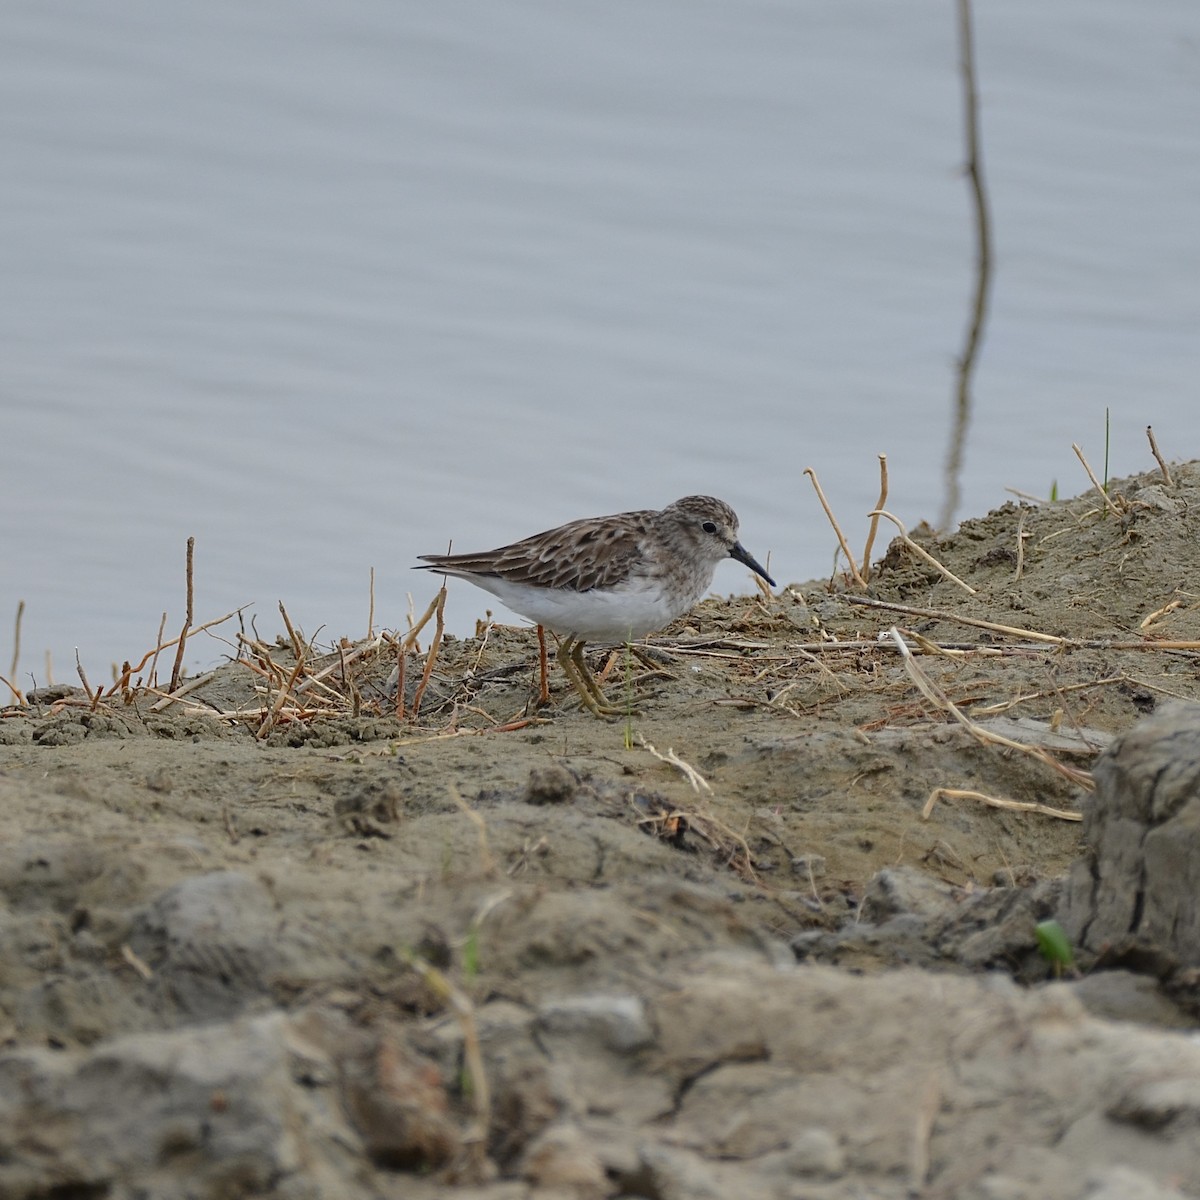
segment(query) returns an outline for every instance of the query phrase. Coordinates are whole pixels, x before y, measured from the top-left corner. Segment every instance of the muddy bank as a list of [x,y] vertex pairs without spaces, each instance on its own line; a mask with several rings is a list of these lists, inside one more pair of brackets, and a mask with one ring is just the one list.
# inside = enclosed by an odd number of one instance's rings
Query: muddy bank
[[[0,895],[5,900],[0,1195],[158,1195],[565,1197],[1146,1196],[1200,1193],[1198,1048],[1183,1035],[1199,1011],[1194,913],[1170,898],[1196,895],[1187,846],[1197,778],[1180,767],[1168,800],[1149,761],[1187,762],[1189,710],[1161,712],[1169,701],[1198,701],[1200,465],[1114,484],[1115,515],[1093,495],[1045,506],[1008,505],[926,546],[972,593],[894,542],[862,592],[839,580],[789,586],[776,595],[709,601],[649,646],[656,670],[616,653],[605,685],[637,714],[608,724],[581,713],[555,673],[550,707],[538,708],[538,649],[532,631],[498,628],[442,644],[416,720],[396,718],[392,645],[357,645],[325,658],[289,645],[252,648],[173,704],[134,686],[94,704],[72,690],[5,709],[0,724]],[[1055,981],[1034,929],[1053,918],[1069,931],[1083,976]],[[425,659],[408,657],[402,694],[411,715]]]

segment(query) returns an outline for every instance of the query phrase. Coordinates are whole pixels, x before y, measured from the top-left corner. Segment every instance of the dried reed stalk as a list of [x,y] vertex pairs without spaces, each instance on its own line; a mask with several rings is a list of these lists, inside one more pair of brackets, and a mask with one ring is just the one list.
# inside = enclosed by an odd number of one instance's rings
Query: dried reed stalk
[[945,693],[938,688],[919,666],[894,625],[889,633],[900,652],[907,672],[922,694],[937,708],[948,713],[973,737],[982,744],[998,746],[1033,758],[1078,786],[1091,790],[1094,786],[1091,774],[1062,763],[1039,747],[1026,745],[983,728],[964,714]]
[[1094,488],[1100,496],[1106,508],[1116,517],[1122,517],[1122,511],[1114,502],[1100,483],[1086,459],[1080,447],[1072,442],[1072,449],[1081,463]]
[[97,692],[94,698],[92,689],[89,683],[81,661],[78,646],[75,649],[75,658],[78,675],[82,683],[85,693],[94,708],[99,696],[99,692]]
[[711,794],[712,789],[707,780],[693,767],[678,756],[673,749],[669,747],[665,755],[661,753],[640,734],[637,740],[640,745],[658,760],[676,768],[682,773],[695,792],[699,794],[702,790]]
[[1152,453],[1162,473],[1167,487],[1173,487],[1173,481],[1169,469],[1160,452],[1151,426],[1147,424],[1146,431]]
[[1053,808],[1039,803],[1018,801],[992,796],[972,790],[939,787],[932,791],[921,812],[922,819],[928,820],[938,800],[945,799],[963,799],[974,800],[989,806],[1012,811],[1036,813],[1065,821],[1078,822],[1082,821],[1082,813]]
[[187,541],[186,560],[186,613],[182,631],[178,641],[178,646],[167,693],[173,693],[177,688],[181,671],[186,641],[193,619],[193,573],[195,537],[190,535]]
[[[429,682],[442,642],[444,630],[444,607],[447,596],[447,588],[443,582],[434,604],[436,622],[434,638],[427,654],[421,680],[414,696],[412,711],[412,719],[417,721],[424,694]],[[409,636],[415,636],[415,628]]]
[[911,538],[902,522],[889,511],[878,509],[869,514],[873,517],[885,517],[893,523],[899,531],[901,539],[908,548],[918,557],[939,572],[943,577],[956,584],[972,595],[976,594],[976,590],[961,579],[942,564],[915,542]]
[[[22,599],[18,601],[14,625],[13,651],[9,675],[15,680],[18,676],[22,622],[25,609],[25,601]],[[13,694],[17,704],[24,704],[24,697],[22,692],[6,678],[5,683]]]
[[848,543],[826,499],[815,472],[812,468],[805,468],[803,473],[809,477],[822,507],[835,533],[843,553],[847,560],[849,571],[854,581],[861,587],[866,588],[866,581],[861,574],[849,547]]
[[888,479],[887,456],[882,453],[878,455],[880,470],[880,494],[869,524],[868,534],[863,554],[861,572],[864,581],[869,580],[870,570],[871,554],[878,527],[879,513],[883,510],[888,494]]

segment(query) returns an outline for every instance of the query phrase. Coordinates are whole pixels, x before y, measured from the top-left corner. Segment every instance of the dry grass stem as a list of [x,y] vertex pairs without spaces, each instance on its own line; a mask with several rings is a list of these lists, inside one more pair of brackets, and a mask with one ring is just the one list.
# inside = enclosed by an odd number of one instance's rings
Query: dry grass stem
[[434,609],[436,616],[435,636],[427,654],[421,680],[415,693],[412,708],[412,717],[414,721],[418,719],[423,698],[442,643],[444,628],[444,607],[447,596],[447,590],[443,582],[434,604]]
[[120,951],[122,960],[128,965],[140,976],[143,981],[148,982],[154,978],[154,971],[132,948],[128,943],[123,943]]
[[[164,643],[162,636],[168,614],[163,613],[160,622],[157,643],[153,649],[146,652],[139,662],[131,668],[131,673],[136,674],[151,660],[151,666],[148,676],[153,681],[158,656],[161,652],[177,645],[179,639],[174,638]],[[189,637],[221,624],[242,612],[244,608],[238,608],[222,616],[209,621],[190,630]]]
[[429,604],[419,620],[414,621],[411,610],[408,615],[409,629],[403,639],[403,643],[407,649],[415,648],[417,638],[432,618],[436,615],[439,605],[444,605],[445,585]]
[[[153,704],[150,709],[151,712],[159,712],[169,707],[175,702],[204,686],[216,677],[221,668],[217,668],[188,681]],[[118,681],[118,687],[124,682],[128,682],[128,671],[124,671],[122,675],[122,681]]]
[[877,509],[869,515],[873,517],[882,516],[891,521],[899,531],[901,539],[908,548],[922,560],[939,572],[943,577],[956,584],[972,595],[976,594],[976,590],[961,579],[938,561],[911,538],[902,522],[887,510]]
[[1184,606],[1184,600],[1176,598],[1151,613],[1140,622],[1139,628],[1145,630],[1164,617]]
[[695,792],[699,794],[702,790],[711,794],[712,788],[700,773],[688,763],[678,757],[673,749],[669,748],[665,755],[661,753],[640,734],[637,742],[653,756],[660,761],[676,768],[682,773]]
[[1049,503],[1048,499],[1044,497],[1040,497],[1028,492],[1012,487],[1004,487],[1005,491],[1023,501],[1039,506]]
[[992,796],[972,790],[948,788],[936,788],[931,793],[921,813],[922,819],[928,820],[937,802],[943,799],[958,799],[975,800],[991,807],[1013,811],[1035,813],[1066,821],[1077,822],[1083,821],[1081,813],[1053,808],[1039,803],[1018,801]]
[[304,669],[304,658],[302,653],[298,656],[295,666],[288,679],[280,689],[273,704],[269,706],[268,712],[261,724],[255,736],[259,739],[264,739],[277,722],[297,680]]
[[1025,531],[1026,515],[1024,511],[1019,519],[1016,535],[1016,554],[1017,560],[1014,578],[1014,583],[1022,578],[1024,568],[1025,542],[1029,535]]
[[367,637],[371,639],[374,635],[375,605],[375,570],[373,566],[370,568],[369,583],[369,604]]
[[293,653],[297,660],[305,659],[306,649],[305,644],[293,626],[284,604],[280,601],[278,607],[287,633],[292,646]]
[[1026,745],[984,728],[969,718],[925,673],[917,663],[896,628],[892,627],[889,633],[901,653],[906,670],[918,689],[934,707],[948,713],[973,737],[982,744],[998,746],[1033,758],[1078,786],[1091,790],[1094,786],[1090,773],[1064,764],[1039,747]]
[[25,705],[26,701],[24,694],[17,688],[17,686],[6,677],[0,675],[0,682],[7,686],[14,698],[14,704],[21,706]]
[[[92,690],[81,662],[78,646],[75,649],[75,657],[77,672],[88,700],[94,705],[95,701]],[[95,698],[99,697],[98,691]]]
[[[13,651],[9,673],[12,679],[17,679],[20,653],[21,630],[26,601],[22,599],[18,601],[14,625]],[[24,704],[24,697],[22,692],[5,678],[5,682],[14,696],[18,704]]]
[[1161,471],[1164,478],[1165,484],[1169,487],[1173,487],[1173,481],[1169,469],[1160,452],[1151,426],[1147,424],[1146,433],[1152,453]]
[[403,722],[405,718],[406,672],[408,650],[403,641],[399,641],[396,646],[397,658],[397,685],[395,707],[395,715],[397,720]]
[[879,454],[880,476],[880,494],[869,524],[868,534],[864,549],[862,561],[861,574],[864,581],[869,580],[870,572],[871,555],[878,528],[879,514],[884,508],[888,494],[889,486],[886,454]]
[[856,564],[846,539],[826,499],[815,472],[812,468],[805,468],[803,473],[809,477],[822,507],[835,533],[843,553],[846,557],[850,574],[856,583],[861,587],[866,588],[866,581],[862,576]]
[[1121,510],[1107,493],[1104,488],[1098,480],[1078,444],[1072,443],[1072,449],[1081,463],[1093,486],[1102,499],[1106,508],[1116,517],[1123,515]]
[[181,634],[178,640],[178,645],[168,689],[169,693],[174,692],[178,686],[187,637],[193,620],[193,574],[195,537],[190,535],[187,542],[186,559],[186,607],[185,618]]
[[147,678],[152,686],[157,686],[157,666],[158,656],[161,651],[175,645],[175,638],[168,643],[163,643],[163,635],[168,614],[165,610],[162,614],[156,640],[155,646],[133,670],[138,672],[146,661],[150,659],[150,668]]
[[308,678],[301,684],[298,690],[302,692],[313,686],[320,687],[335,697],[337,693],[325,686],[323,681],[336,671],[341,671],[358,660],[380,649],[383,644],[383,635],[377,635],[370,639],[359,643],[347,653],[340,651],[338,659],[315,673],[310,673]]
[[979,618],[973,618],[943,611],[927,609],[865,597],[843,596],[844,602],[861,606],[901,612],[914,616],[951,621],[1037,641],[1057,645],[1071,645],[1078,644],[1069,639],[1023,628],[1004,625]]
[[1096,680],[1070,685],[1062,685],[1049,689],[1036,692],[1021,694],[1004,701],[974,709],[976,715],[989,716],[997,716],[1022,704],[1079,691],[1083,691],[1118,684],[1126,680],[1126,675],[1118,674]]

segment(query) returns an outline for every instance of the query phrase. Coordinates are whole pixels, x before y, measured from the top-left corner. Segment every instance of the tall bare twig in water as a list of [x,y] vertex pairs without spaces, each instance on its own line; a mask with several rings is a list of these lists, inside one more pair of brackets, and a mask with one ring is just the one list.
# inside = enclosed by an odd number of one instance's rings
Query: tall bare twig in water
[[979,128],[978,96],[975,67],[974,41],[970,0],[958,0],[958,19],[967,155],[965,170],[971,186],[975,220],[976,244],[976,275],[972,317],[963,351],[957,365],[955,415],[946,463],[946,494],[938,525],[943,530],[951,524],[960,502],[960,480],[965,439],[970,416],[971,384],[987,313],[992,267],[992,240],[990,214],[983,176]]

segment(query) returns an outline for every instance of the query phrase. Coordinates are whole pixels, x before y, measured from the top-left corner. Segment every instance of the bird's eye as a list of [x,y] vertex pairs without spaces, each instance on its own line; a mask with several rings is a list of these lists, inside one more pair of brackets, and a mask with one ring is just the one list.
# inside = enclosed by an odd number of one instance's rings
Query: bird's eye
[[716,523],[710,520],[706,520],[702,524],[703,531],[709,534],[715,534],[717,531],[717,527]]

